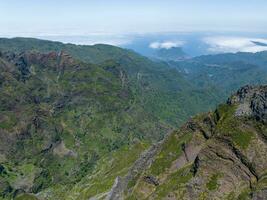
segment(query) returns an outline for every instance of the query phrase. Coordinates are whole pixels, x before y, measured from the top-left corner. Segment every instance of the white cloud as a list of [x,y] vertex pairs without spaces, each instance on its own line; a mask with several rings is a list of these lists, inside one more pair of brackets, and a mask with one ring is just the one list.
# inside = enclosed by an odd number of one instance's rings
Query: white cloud
[[254,53],[262,51],[267,51],[267,46],[258,45],[253,42],[257,42],[267,44],[267,39],[258,38],[238,37],[237,37],[236,37],[214,36],[216,37],[207,37],[203,39],[204,42],[209,45],[208,51],[216,53],[221,53],[230,52],[234,53],[239,52],[250,52]]
[[103,44],[107,44],[111,45],[120,46],[131,44],[134,39],[133,35],[127,34],[117,34],[113,33],[97,32],[78,34],[74,32],[68,32],[65,34],[60,34],[62,33],[57,34],[41,33],[43,34],[35,33],[22,33],[3,35],[0,34],[0,37],[12,38],[15,37],[31,37],[35,38],[61,42],[66,43],[70,43],[80,45],[86,45]]
[[183,41],[166,41],[162,42],[154,42],[150,43],[149,47],[153,49],[160,49],[164,48],[165,49],[169,49],[175,47],[180,47],[184,45],[186,43]]
[[120,46],[126,45],[132,43],[132,37],[127,35],[113,35],[95,34],[92,34],[88,35],[73,35],[67,36],[63,35],[47,36],[38,36],[37,38],[50,40],[55,41],[59,41],[65,43],[69,43],[81,45],[86,45],[103,44],[107,44],[111,45]]

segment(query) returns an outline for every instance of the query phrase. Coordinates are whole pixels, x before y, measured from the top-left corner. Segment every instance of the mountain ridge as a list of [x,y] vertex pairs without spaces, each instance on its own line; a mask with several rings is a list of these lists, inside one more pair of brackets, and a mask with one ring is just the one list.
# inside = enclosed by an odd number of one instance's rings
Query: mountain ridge
[[[195,117],[184,125],[181,129],[167,136],[163,142],[158,144],[157,148],[159,152],[151,158],[150,166],[145,165],[136,177],[131,180],[128,184],[121,189],[122,191],[116,193],[115,198],[106,198],[109,199],[204,199],[266,199],[267,194],[266,173],[267,168],[266,163],[267,142],[266,140],[267,86],[261,86],[257,87],[245,86],[227,100],[227,104],[219,106],[214,113],[210,113]],[[192,135],[188,138],[183,138],[187,135]],[[228,129],[232,125],[237,127]],[[172,158],[171,154],[178,155]],[[247,126],[242,128],[242,123]],[[161,168],[163,164],[166,168]],[[255,128],[253,133],[252,126]]]
[[[200,61],[204,65],[188,66],[188,61],[178,62],[179,66],[171,66],[164,62],[154,62],[131,51],[115,47],[102,45],[87,47],[44,41],[23,39],[19,45],[17,40],[0,39],[0,85],[1,89],[0,102],[0,193],[3,198],[12,199],[29,195],[34,198],[33,194],[40,199],[73,199],[104,198],[107,194],[111,199],[116,192],[108,193],[117,177],[127,177],[125,183],[123,178],[117,178],[117,186],[123,185],[130,199],[132,195],[140,195],[137,183],[148,184],[148,192],[155,187],[152,199],[162,195],[168,185],[168,176],[174,172],[180,178],[180,173],[185,174],[185,181],[194,175],[194,168],[192,164],[195,154],[209,138],[214,137],[211,131],[219,118],[240,123],[233,115],[231,105],[219,107],[218,112],[200,115],[194,118],[181,128],[181,134],[170,133],[174,128],[184,124],[187,118],[201,112],[211,110],[233,90],[243,84],[255,84],[266,83],[265,74],[261,70],[250,71],[255,66],[227,63],[222,66],[219,62],[218,67],[208,66],[211,61]],[[254,114],[259,117],[264,109],[261,94],[253,104],[253,112],[248,105],[241,105],[237,114]],[[246,148],[251,139],[246,133],[241,141],[238,135],[230,139],[242,148]],[[182,151],[183,156],[172,167],[169,172],[165,173],[166,169]],[[141,175],[143,163],[151,168],[151,172]],[[160,148],[150,145],[162,139],[167,134]],[[190,166],[182,172],[175,168],[185,163]],[[194,73],[185,75],[180,69],[190,69],[194,69]],[[248,126],[253,132],[256,127],[243,124],[243,118],[240,122],[241,129]],[[227,147],[218,146],[218,149],[229,150],[225,141],[219,141]],[[228,121],[222,120],[222,127],[226,122],[226,132],[229,128]],[[192,140],[197,149],[187,146]],[[205,79],[207,73],[213,73],[213,77]],[[112,191],[117,191],[116,183]],[[201,132],[193,135],[194,131]],[[211,184],[210,188],[216,187]]]

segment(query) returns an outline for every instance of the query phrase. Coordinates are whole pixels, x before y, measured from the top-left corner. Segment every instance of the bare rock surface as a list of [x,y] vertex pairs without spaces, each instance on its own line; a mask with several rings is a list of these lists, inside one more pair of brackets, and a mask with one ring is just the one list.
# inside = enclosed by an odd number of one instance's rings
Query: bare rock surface
[[237,91],[237,93],[232,96],[228,101],[229,104],[239,104],[236,113],[237,116],[241,116],[245,115],[248,116],[252,116],[259,120],[266,122],[267,122],[267,86],[262,86],[254,87],[250,86],[246,86]]

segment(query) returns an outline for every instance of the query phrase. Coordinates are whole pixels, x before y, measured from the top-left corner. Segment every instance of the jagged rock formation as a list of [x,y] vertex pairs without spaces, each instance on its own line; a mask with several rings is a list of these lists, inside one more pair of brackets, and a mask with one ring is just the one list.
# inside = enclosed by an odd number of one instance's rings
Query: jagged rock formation
[[250,115],[254,116],[257,120],[260,120],[266,123],[267,121],[267,93],[266,86],[262,86],[255,88],[251,86],[246,86],[237,91],[236,95],[232,96],[228,101],[229,104],[239,104],[236,114],[238,116],[246,115]]
[[159,150],[155,156],[150,158],[153,161],[148,165],[144,165],[138,174],[138,178],[134,178],[128,182],[128,187],[124,186],[121,191],[116,191],[120,196],[121,199],[166,199],[170,200],[179,199],[256,199],[263,200],[267,198],[267,146],[266,137],[267,133],[266,114],[267,110],[266,103],[267,86],[262,86],[256,87],[246,86],[242,88],[228,100],[226,105],[220,105],[215,112],[201,115],[195,117],[187,123],[178,131],[176,131],[167,137],[164,142],[158,144]]

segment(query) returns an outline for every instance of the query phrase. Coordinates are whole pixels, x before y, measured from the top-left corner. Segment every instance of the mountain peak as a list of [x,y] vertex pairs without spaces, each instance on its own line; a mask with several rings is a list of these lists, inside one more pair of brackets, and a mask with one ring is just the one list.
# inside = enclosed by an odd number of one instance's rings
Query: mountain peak
[[237,111],[236,109],[235,115],[238,116],[252,116],[256,118],[257,120],[267,122],[267,85],[263,86],[245,86],[238,90],[236,94],[234,94],[230,99],[229,97],[228,103],[229,105],[233,105],[238,104]]

